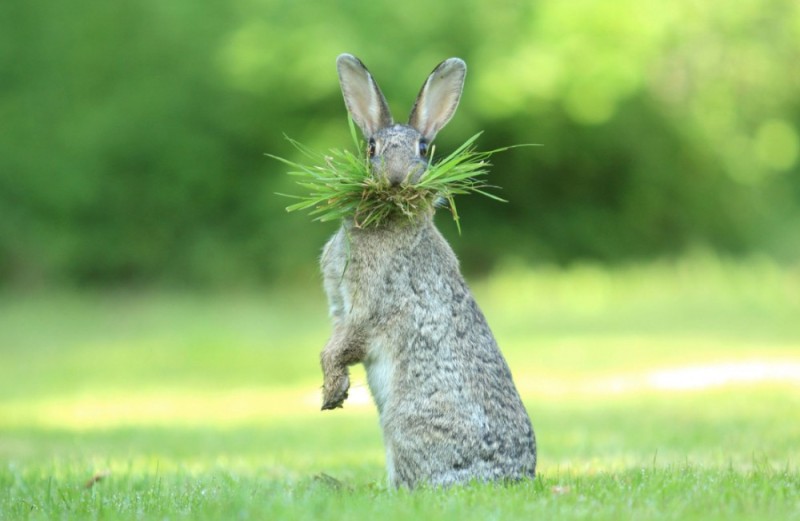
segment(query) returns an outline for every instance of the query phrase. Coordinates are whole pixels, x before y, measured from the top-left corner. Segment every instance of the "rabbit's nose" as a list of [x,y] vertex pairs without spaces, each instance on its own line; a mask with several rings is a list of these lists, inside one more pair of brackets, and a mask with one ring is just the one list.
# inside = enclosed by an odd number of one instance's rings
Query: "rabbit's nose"
[[402,184],[406,177],[405,169],[399,168],[391,168],[386,172],[387,178],[391,187],[396,187]]

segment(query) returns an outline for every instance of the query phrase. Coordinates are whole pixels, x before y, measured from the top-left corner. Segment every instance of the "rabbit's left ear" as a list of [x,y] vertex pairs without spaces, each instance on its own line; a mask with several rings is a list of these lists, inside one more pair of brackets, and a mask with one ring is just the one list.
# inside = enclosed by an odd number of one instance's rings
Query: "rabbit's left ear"
[[466,73],[466,65],[464,61],[458,58],[449,58],[438,65],[426,80],[413,106],[409,120],[409,125],[419,131],[428,142],[432,141],[440,129],[446,125],[454,114],[460,100]]

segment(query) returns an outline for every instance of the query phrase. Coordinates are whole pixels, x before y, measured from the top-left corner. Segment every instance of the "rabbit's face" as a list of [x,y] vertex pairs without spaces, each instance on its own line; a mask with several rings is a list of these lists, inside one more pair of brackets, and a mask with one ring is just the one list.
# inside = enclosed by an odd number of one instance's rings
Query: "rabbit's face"
[[398,186],[402,184],[416,184],[427,168],[427,154],[428,144],[417,130],[409,126],[397,124],[379,130],[368,139],[367,153],[371,163],[372,175],[377,179],[381,180],[385,179],[392,186]]
[[427,169],[428,146],[442,127],[451,119],[460,99],[466,72],[466,65],[460,58],[450,58],[440,63],[428,77],[419,93],[412,109],[407,125],[395,124],[384,96],[374,79],[361,61],[349,54],[342,54],[337,59],[337,67],[345,104],[353,119],[368,140],[368,154],[371,164],[372,175],[379,180],[386,180],[393,186],[417,183]]

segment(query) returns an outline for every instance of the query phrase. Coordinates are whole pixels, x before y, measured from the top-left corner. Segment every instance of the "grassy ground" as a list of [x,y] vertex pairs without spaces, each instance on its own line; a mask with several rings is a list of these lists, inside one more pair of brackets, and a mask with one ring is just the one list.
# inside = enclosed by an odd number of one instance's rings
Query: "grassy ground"
[[708,256],[685,261],[607,270],[592,267],[530,271],[512,266],[473,287],[508,359],[536,429],[539,447],[539,478],[513,486],[483,485],[444,491],[390,492],[385,488],[382,446],[376,416],[358,370],[352,395],[343,410],[320,413],[317,353],[329,333],[322,293],[273,290],[268,294],[213,296],[162,294],[48,294],[0,295],[0,519],[358,519],[378,516],[382,519],[800,519],[800,273],[759,259],[728,264]]

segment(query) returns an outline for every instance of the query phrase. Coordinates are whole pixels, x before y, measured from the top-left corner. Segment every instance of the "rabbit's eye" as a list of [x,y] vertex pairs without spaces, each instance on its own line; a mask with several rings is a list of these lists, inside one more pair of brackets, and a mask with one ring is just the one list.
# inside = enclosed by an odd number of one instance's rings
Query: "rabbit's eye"
[[427,156],[428,150],[428,145],[427,141],[423,140],[419,140],[419,152],[420,156],[425,157]]
[[376,144],[374,139],[369,139],[368,144],[368,157],[371,158],[375,156],[376,152]]

